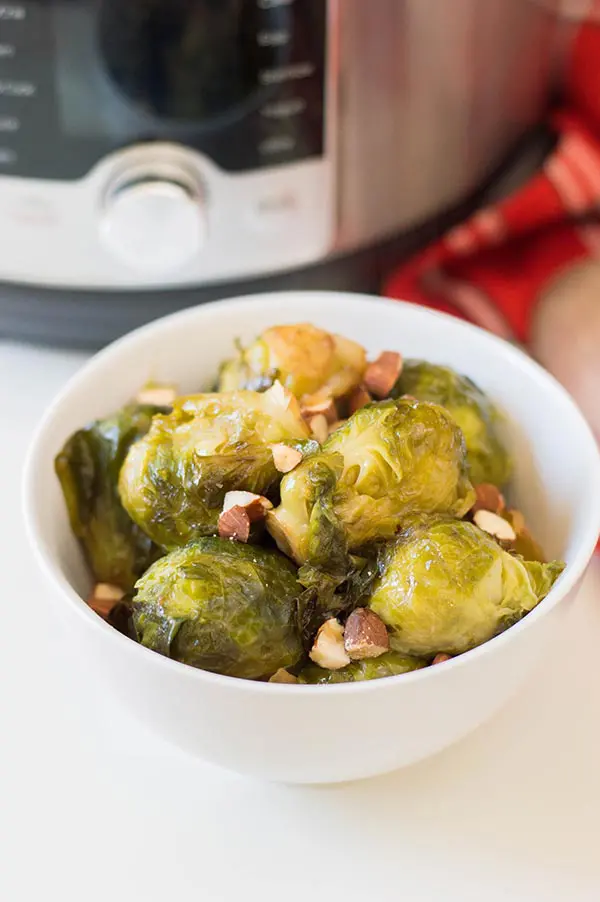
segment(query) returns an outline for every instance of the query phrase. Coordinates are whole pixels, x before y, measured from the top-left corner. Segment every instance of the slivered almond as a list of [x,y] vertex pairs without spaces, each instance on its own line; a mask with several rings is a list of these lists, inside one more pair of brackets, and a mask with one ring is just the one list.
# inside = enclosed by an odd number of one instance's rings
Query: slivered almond
[[298,684],[298,678],[291,674],[285,669],[281,668],[269,679],[269,683],[290,684]]
[[502,512],[505,508],[505,501],[503,495],[495,485],[487,483],[483,483],[475,486],[475,490],[477,498],[472,510],[475,513],[480,510],[486,510],[498,514]]
[[338,418],[338,413],[335,401],[330,397],[325,399],[316,401],[306,404],[301,404],[301,412],[303,417],[308,420],[315,416],[320,415],[324,416],[328,423],[334,423]]
[[331,670],[339,670],[351,663],[344,646],[344,628],[337,619],[331,618],[322,625],[319,630],[309,656],[314,663],[321,667]]
[[364,382],[365,386],[370,393],[377,398],[384,398],[388,396],[396,383],[402,371],[403,365],[403,360],[402,355],[396,352],[385,351],[373,363],[369,364],[365,376]]
[[115,605],[122,600],[126,593],[120,587],[106,583],[97,583],[87,603],[96,613],[106,619]]
[[371,403],[373,399],[371,395],[364,385],[361,385],[356,387],[348,397],[348,406],[349,414],[351,415],[366,406],[367,404]]
[[264,520],[268,510],[272,509],[273,505],[267,498],[248,492],[230,492],[225,495],[223,510],[219,518],[218,525],[219,536],[241,542],[247,543],[250,537],[252,524]]
[[351,613],[347,621],[344,634],[344,644],[346,652],[352,660],[358,660],[378,657],[389,650],[389,638],[385,624],[375,613],[367,608],[359,608]]
[[171,407],[178,394],[177,386],[164,384],[166,385],[150,385],[144,388],[137,394],[136,398],[137,404],[149,405],[161,407]]
[[309,427],[315,439],[322,445],[327,440],[329,433],[329,425],[326,418],[323,414],[319,414],[312,417],[308,420]]
[[510,543],[515,541],[517,537],[516,533],[511,524],[498,515],[487,510],[480,510],[475,513],[473,520],[475,524],[481,529],[500,541]]
[[278,443],[271,446],[272,453],[275,467],[279,472],[285,474],[290,472],[296,468],[303,459],[303,455],[301,451],[297,449],[288,446],[283,443]]

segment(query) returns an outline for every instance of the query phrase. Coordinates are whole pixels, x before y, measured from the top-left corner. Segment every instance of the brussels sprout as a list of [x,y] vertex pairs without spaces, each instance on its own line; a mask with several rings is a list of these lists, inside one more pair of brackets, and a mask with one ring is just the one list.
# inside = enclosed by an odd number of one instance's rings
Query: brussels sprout
[[497,427],[500,415],[488,397],[468,378],[446,367],[409,359],[404,364],[402,373],[392,393],[392,398],[408,394],[420,400],[439,404],[449,411],[465,435],[471,482],[475,484],[490,483],[501,486],[507,482],[511,470],[509,457],[498,433]]
[[198,668],[236,677],[255,679],[272,676],[278,669],[292,667],[298,663],[303,653],[296,622],[297,600],[302,590],[297,581],[294,566],[276,551],[248,546],[217,538],[206,538],[170,553],[155,564],[137,583],[137,593],[133,601],[133,619],[138,639],[143,645],[171,658]]
[[281,477],[274,464],[271,444],[307,440],[308,429],[301,417],[297,403],[278,386],[263,394],[246,391],[222,394],[207,394],[179,398],[169,415],[155,417],[149,433],[131,449],[121,470],[119,489],[124,506],[132,518],[158,544],[169,550],[201,537],[216,534],[225,493],[241,489],[264,496],[277,486]]
[[319,570],[338,573],[348,566],[348,552],[358,551],[373,542],[392,538],[408,514],[441,512],[461,517],[472,507],[475,496],[466,474],[465,448],[462,434],[448,413],[440,406],[407,400],[390,400],[369,405],[357,412],[327,440],[321,451],[308,457],[281,482],[281,505],[267,516],[267,526],[280,548],[299,564],[309,564]]
[[242,388],[260,390],[267,388],[277,379],[290,391],[307,403],[313,395],[318,393],[331,398],[337,398],[347,394],[360,383],[367,366],[365,350],[359,345],[345,338],[328,333],[307,323],[269,328],[247,349],[239,348],[238,357],[224,364],[220,373],[219,387],[221,391],[231,391]]
[[312,664],[305,667],[299,674],[298,682],[308,684],[331,684],[370,680],[403,674],[426,667],[428,662],[422,659],[408,656],[394,651],[389,651],[379,657],[354,662],[341,670],[331,671]]
[[391,630],[390,641],[392,648],[406,654],[429,656],[442,652],[454,655],[476,647],[513,624],[530,611],[544,598],[564,568],[561,562],[546,564],[526,561],[505,551],[495,540],[470,522],[436,518],[427,523],[421,520],[409,525],[397,540],[381,552],[380,573],[367,602]]
[[152,406],[130,405],[105,420],[97,421],[78,431],[69,439],[55,460],[55,468],[65,499],[72,530],[81,543],[96,582],[115,584],[126,591],[132,590],[136,581],[161,553],[145,533],[130,518],[121,504],[117,488],[119,472],[129,448],[148,432],[153,416],[161,410]]

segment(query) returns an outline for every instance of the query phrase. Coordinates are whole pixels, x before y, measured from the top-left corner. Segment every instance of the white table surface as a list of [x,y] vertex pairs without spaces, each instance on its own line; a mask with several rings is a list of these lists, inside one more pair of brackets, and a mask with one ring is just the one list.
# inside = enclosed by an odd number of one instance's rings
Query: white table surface
[[2,551],[0,649],[0,901],[109,902],[195,899],[199,902],[312,902],[375,899],[458,902],[600,902],[600,564],[594,565],[562,635],[523,692],[490,723],[437,758],[385,778],[332,788],[294,788],[262,784],[206,766],[144,732],[98,691],[87,672],[72,659],[45,598],[45,587],[25,540],[20,510],[20,472],[32,430],[51,397],[84,360],[84,356],[0,344],[0,534]]

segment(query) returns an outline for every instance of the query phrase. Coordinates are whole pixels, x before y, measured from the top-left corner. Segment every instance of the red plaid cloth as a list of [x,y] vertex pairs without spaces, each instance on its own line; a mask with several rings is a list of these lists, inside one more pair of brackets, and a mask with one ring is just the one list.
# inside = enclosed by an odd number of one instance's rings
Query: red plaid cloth
[[[455,228],[392,275],[383,290],[391,298],[405,299],[461,316],[504,337],[527,344],[532,310],[539,296],[557,273],[587,257],[600,257],[600,0],[584,0],[588,17],[580,26],[568,67],[563,107],[550,113],[550,124],[557,134],[557,145],[540,170],[522,189],[496,205],[480,210],[467,222]],[[582,10],[582,0],[574,0]]]

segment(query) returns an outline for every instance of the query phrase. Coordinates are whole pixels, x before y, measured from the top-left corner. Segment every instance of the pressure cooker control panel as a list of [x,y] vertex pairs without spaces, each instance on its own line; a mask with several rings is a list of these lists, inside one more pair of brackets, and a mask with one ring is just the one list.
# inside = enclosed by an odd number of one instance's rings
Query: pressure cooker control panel
[[327,18],[325,0],[77,0],[31,0],[19,3],[0,3],[0,173],[37,178],[73,179],[82,177],[109,152],[140,140],[173,140],[199,150],[227,171],[248,171],[322,155],[324,148],[324,120]]
[[[4,202],[0,211],[0,236],[5,250],[0,261],[0,278],[92,287],[149,284],[161,272],[165,284],[184,284],[240,277],[295,266],[321,258],[331,249],[334,221],[335,76],[331,57],[333,0],[77,0],[27,0],[5,3],[0,2],[0,188]],[[51,234],[42,239],[44,222]]]

